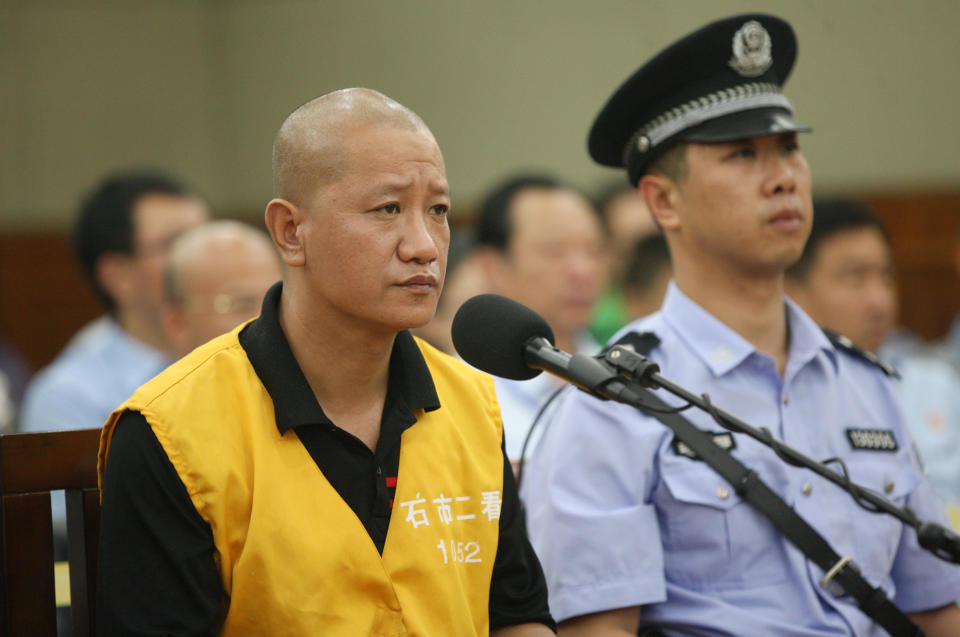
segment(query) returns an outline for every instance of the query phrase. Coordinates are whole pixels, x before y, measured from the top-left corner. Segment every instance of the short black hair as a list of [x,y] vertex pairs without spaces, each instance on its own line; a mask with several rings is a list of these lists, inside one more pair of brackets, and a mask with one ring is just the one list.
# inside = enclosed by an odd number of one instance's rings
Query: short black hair
[[641,238],[635,243],[627,261],[620,283],[622,289],[634,289],[645,290],[654,284],[660,272],[671,265],[669,250],[664,235],[657,233]]
[[[682,181],[689,173],[689,165],[687,161],[687,150],[690,143],[681,140],[672,143],[667,146],[654,158],[650,162],[644,174],[661,174],[676,182]],[[642,179],[642,174],[637,180]]]
[[512,231],[509,215],[510,208],[514,198],[521,192],[530,189],[573,189],[554,177],[542,174],[524,174],[508,178],[491,189],[480,205],[476,228],[476,245],[491,247],[503,252],[506,248]]
[[148,194],[160,194],[186,197],[192,195],[185,185],[170,175],[151,171],[141,171],[110,175],[100,182],[82,201],[73,231],[73,246],[76,257],[99,299],[112,311],[116,303],[102,287],[96,277],[96,265],[101,256],[107,253],[116,253],[131,255],[134,251],[134,232],[133,211],[139,199]]
[[814,214],[810,235],[799,260],[787,269],[786,274],[794,279],[802,281],[808,276],[810,268],[822,243],[827,239],[841,232],[862,229],[873,229],[879,232],[887,243],[890,243],[889,237],[880,221],[872,211],[863,204],[851,199],[841,198],[815,199],[813,204]]

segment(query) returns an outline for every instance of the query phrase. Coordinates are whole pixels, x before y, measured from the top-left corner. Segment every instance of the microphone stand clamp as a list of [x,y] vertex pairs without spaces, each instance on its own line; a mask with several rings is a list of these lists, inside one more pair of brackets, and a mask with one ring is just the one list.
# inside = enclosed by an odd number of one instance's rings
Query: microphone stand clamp
[[633,382],[645,388],[659,388],[660,384],[651,379],[653,375],[659,373],[660,369],[658,364],[635,351],[631,345],[618,344],[603,352],[599,357],[604,362],[615,370],[619,375],[627,377]]

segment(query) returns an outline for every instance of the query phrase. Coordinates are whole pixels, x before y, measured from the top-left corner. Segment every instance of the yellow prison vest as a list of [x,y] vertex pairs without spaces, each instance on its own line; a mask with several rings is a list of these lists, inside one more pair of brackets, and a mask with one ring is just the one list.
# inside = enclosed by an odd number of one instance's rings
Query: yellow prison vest
[[417,409],[417,422],[403,433],[398,479],[388,533],[382,557],[359,519],[331,486],[292,429],[281,436],[276,426],[273,403],[238,342],[239,328],[199,348],[138,389],[109,419],[102,433],[98,467],[101,484],[112,434],[120,414],[128,408],[142,412],[183,482],[196,509],[212,530],[223,588],[229,600],[221,635],[426,636],[449,637],[487,635],[491,573],[497,549],[503,470],[501,418],[491,379],[417,340],[435,383],[442,408],[428,413]]

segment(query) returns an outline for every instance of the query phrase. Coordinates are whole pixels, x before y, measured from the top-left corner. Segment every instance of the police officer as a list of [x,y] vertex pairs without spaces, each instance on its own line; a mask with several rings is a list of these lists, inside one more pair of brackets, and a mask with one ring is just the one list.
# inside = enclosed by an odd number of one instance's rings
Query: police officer
[[[812,220],[810,171],[796,136],[809,130],[794,119],[792,105],[780,91],[797,55],[794,32],[784,20],[768,15],[741,15],[711,23],[657,54],[622,85],[599,113],[588,138],[591,156],[601,164],[625,168],[666,236],[675,272],[661,311],[625,329],[655,335],[658,343],[648,352],[667,378],[711,397],[712,401],[813,458],[842,458],[853,479],[916,511],[920,518],[947,523],[942,507],[918,467],[898,404],[884,371],[835,343],[783,293],[783,271],[801,255]],[[568,392],[534,456],[523,490],[532,540],[546,570],[551,607],[564,635],[633,635],[652,626],[670,635],[881,635],[884,631],[847,596],[838,596],[818,583],[824,575],[704,462],[674,440],[665,426],[627,406],[601,402],[581,392]],[[745,436],[724,431],[708,414],[689,409],[684,415],[754,471],[842,555],[853,559],[872,586],[878,586],[929,635],[960,635],[960,570],[918,548],[915,532],[891,517],[867,513],[840,489],[811,472],[783,464],[769,448]]]

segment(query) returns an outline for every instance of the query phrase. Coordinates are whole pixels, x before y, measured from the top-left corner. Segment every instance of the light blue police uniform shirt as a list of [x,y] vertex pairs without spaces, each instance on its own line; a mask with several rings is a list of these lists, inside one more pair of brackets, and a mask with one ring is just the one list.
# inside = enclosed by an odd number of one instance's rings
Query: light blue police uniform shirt
[[937,493],[948,506],[960,506],[960,377],[950,363],[933,356],[917,354],[902,356],[881,350],[880,356],[897,369],[901,377],[896,387],[901,400],[910,430],[926,474]]
[[[627,406],[598,400],[580,391],[568,390],[541,440],[521,487],[531,539],[546,573],[551,609],[556,620],[606,610],[642,605],[642,618],[662,627],[668,635],[775,635],[782,637],[825,635],[886,635],[847,598],[837,599],[817,585],[823,574],[705,463],[676,453],[667,427]],[[650,354],[667,378],[699,393],[707,392],[714,403],[757,427],[768,427],[776,437],[814,459],[843,458],[854,480],[883,494],[899,505],[909,504],[922,519],[947,524],[942,505],[921,473],[890,382],[878,368],[835,348],[816,325],[790,299],[784,299],[790,332],[789,356],[782,380],[773,361],[683,294],[672,282],[661,311],[624,329],[657,334],[661,342]],[[812,472],[786,465],[766,447],[743,434],[733,434],[733,453],[822,533],[841,556],[852,556],[872,584],[881,585],[904,612],[932,609],[960,599],[960,568],[942,561],[917,546],[915,533],[890,516],[871,514],[858,507],[846,492]],[[888,430],[897,442],[896,452],[853,448],[846,429]],[[694,408],[682,413],[705,432],[725,432],[709,416]],[[666,402],[679,405],[679,399],[657,390]]]
[[[111,412],[129,397],[141,385],[161,371],[173,361],[169,356],[134,338],[125,331],[110,316],[103,316],[84,326],[70,341],[52,363],[37,373],[27,387],[19,419],[18,431],[30,432],[86,429],[102,427]],[[65,507],[62,493],[53,498],[54,522],[58,535],[65,533]]]

